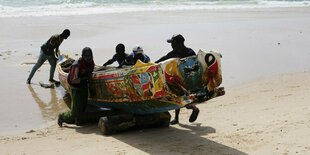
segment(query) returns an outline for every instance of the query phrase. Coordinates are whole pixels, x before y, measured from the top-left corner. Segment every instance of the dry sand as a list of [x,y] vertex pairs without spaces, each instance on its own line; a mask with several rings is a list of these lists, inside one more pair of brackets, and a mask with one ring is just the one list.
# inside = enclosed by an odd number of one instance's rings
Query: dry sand
[[[265,9],[249,10],[216,10],[198,11],[133,13],[61,17],[40,17],[0,18],[0,71],[0,95],[1,99],[0,110],[0,154],[151,154],[302,154],[310,154],[310,121],[309,106],[310,76],[310,11],[309,7],[299,8]],[[153,62],[172,49],[165,40],[175,33],[182,33],[186,39],[185,44],[197,51],[201,48],[208,50],[214,50],[222,52],[223,85],[227,91],[226,95],[210,101],[206,104],[197,105],[201,111],[196,123],[188,123],[189,111],[185,109],[181,111],[181,124],[163,129],[147,129],[139,131],[132,131],[110,136],[102,136],[95,124],[82,127],[71,126],[60,129],[56,124],[57,113],[67,110],[62,98],[64,94],[62,87],[54,89],[44,89],[36,84],[40,81],[47,81],[49,70],[49,65],[43,65],[35,75],[33,80],[34,84],[27,86],[25,82],[33,63],[37,60],[39,48],[52,34],[61,32],[65,28],[69,28],[73,32],[68,40],[64,41],[60,48],[62,52],[77,57],[83,47],[88,46],[93,49],[96,63],[102,64],[113,55],[115,45],[120,42],[125,43],[128,54],[134,44],[140,44]]]

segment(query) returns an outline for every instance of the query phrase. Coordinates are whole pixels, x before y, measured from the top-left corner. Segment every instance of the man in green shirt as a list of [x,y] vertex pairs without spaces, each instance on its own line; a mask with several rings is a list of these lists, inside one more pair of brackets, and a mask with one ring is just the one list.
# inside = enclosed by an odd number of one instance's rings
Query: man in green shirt
[[51,66],[50,70],[50,74],[49,81],[55,83],[53,82],[58,82],[54,80],[54,74],[56,66],[57,59],[58,55],[59,47],[63,40],[68,38],[70,35],[70,31],[67,29],[66,29],[60,34],[58,34],[51,36],[49,40],[41,46],[40,56],[39,56],[38,60],[32,69],[30,73],[26,83],[29,84],[31,84],[31,80],[35,73],[42,65],[47,59],[48,61]]

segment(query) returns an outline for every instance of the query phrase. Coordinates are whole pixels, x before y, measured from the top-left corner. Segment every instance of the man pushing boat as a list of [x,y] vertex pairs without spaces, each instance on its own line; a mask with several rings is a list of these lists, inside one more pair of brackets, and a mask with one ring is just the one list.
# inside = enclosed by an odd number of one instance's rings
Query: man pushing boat
[[82,51],[82,57],[75,61],[72,65],[69,72],[68,76],[68,80],[67,80],[70,86],[72,103],[71,104],[71,110],[68,111],[64,113],[59,114],[58,121],[58,125],[61,127],[63,123],[80,125],[82,123],[91,122],[95,122],[99,120],[103,113],[97,112],[86,113],[86,108],[88,100],[88,87],[87,85],[88,81],[91,77],[92,73],[94,69],[94,65],[93,56],[91,48],[87,47],[85,47]]
[[49,40],[41,46],[41,49],[39,57],[36,63],[33,67],[30,73],[26,82],[27,84],[31,84],[31,80],[33,77],[35,73],[42,65],[47,59],[48,61],[51,66],[50,70],[50,74],[49,81],[53,83],[59,83],[59,81],[54,80],[54,74],[56,66],[57,58],[55,57],[58,57],[59,47],[63,40],[68,38],[70,35],[70,31],[69,29],[65,29],[61,34],[58,34],[51,36]]
[[125,52],[125,48],[124,44],[120,43],[116,46],[116,54],[114,54],[112,58],[107,61],[107,62],[102,65],[105,66],[106,66],[111,64],[115,62],[116,60],[120,66],[124,61],[125,61],[128,56],[127,52],[126,54]]
[[127,56],[125,60],[119,65],[119,69],[120,68],[124,65],[135,65],[137,61],[138,60],[139,60],[144,63],[146,63],[150,62],[150,60],[149,56],[148,56],[143,52],[143,48],[141,46],[137,45],[136,44],[133,48],[133,50],[131,54]]
[[[162,57],[154,63],[158,63],[165,60],[172,58],[183,58],[191,56],[196,55],[196,54],[192,49],[185,46],[184,43],[185,39],[184,38],[181,34],[176,34],[172,36],[172,38],[167,40],[168,43],[172,43],[171,44],[173,50],[166,55]],[[189,119],[189,122],[194,122],[197,118],[199,113],[199,109],[193,104],[191,105],[186,107],[186,108],[191,109],[193,109],[192,113]],[[176,109],[175,112],[175,119],[171,121],[171,123],[169,124],[173,125],[179,123],[179,117],[180,109]]]

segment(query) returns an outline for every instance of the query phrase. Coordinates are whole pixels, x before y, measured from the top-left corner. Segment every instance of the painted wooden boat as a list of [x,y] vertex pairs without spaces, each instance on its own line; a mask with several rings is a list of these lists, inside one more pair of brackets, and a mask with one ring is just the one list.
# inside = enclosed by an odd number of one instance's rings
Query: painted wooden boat
[[[96,68],[92,75],[92,77],[89,81],[89,103],[101,107],[123,110],[129,113],[138,114],[145,114],[161,112],[184,107],[190,104],[198,104],[217,96],[223,95],[225,92],[222,87],[219,87],[222,82],[221,63],[221,55],[216,52],[205,52],[200,50],[197,55],[181,59],[177,58],[172,58],[157,64],[151,63],[143,63],[139,61],[132,67],[118,68],[112,68],[101,70],[102,68]],[[70,88],[67,81],[68,69],[74,60],[65,56],[61,56],[57,65],[57,70],[59,74],[59,78],[62,86],[67,90]]]

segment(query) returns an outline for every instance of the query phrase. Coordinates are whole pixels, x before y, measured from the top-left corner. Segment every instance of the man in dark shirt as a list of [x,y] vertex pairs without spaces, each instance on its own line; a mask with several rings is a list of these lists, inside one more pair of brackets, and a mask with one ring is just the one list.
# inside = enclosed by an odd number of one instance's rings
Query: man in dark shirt
[[50,70],[50,74],[49,81],[54,83],[55,82],[59,82],[54,80],[54,74],[56,66],[57,58],[55,57],[58,57],[59,47],[63,40],[68,38],[70,35],[70,31],[67,29],[66,29],[60,34],[58,34],[51,36],[49,40],[41,46],[40,56],[39,57],[36,63],[32,69],[26,83],[29,84],[31,84],[31,80],[35,73],[42,65],[47,59],[48,61],[51,66]]
[[141,46],[137,45],[133,48],[133,51],[122,63],[119,67],[123,66],[124,65],[135,65],[137,61],[138,60],[143,61],[141,62],[147,63],[151,60],[150,59],[145,53],[144,55],[143,48]]
[[70,86],[71,94],[71,108],[69,111],[59,114],[58,119],[58,124],[60,127],[64,124],[63,123],[80,125],[82,123],[90,122],[94,122],[98,121],[101,116],[103,116],[103,114],[98,112],[99,113],[91,112],[86,112],[86,108],[88,100],[88,86],[87,84],[89,79],[91,78],[93,69],[94,69],[94,65],[93,56],[91,48],[87,47],[85,47],[82,51],[82,57],[75,61],[72,65],[69,72],[68,77],[68,82]]
[[105,63],[102,65],[105,66],[109,65],[115,62],[116,60],[120,66],[121,64],[128,56],[127,52],[126,54],[125,51],[125,47],[124,45],[120,43],[120,45],[119,43],[116,47],[116,54],[113,55],[112,59],[110,59]]
[[185,39],[184,38],[181,34],[175,34],[177,35],[173,35],[172,38],[167,40],[168,43],[172,43],[171,44],[173,50],[166,55],[162,57],[154,63],[158,63],[162,61],[166,60],[170,58],[182,58],[192,56],[197,54],[190,48],[187,48],[184,44]]
[[[183,58],[195,55],[197,54],[190,48],[187,48],[184,44],[185,39],[184,38],[181,34],[176,34],[172,36],[172,38],[167,40],[168,43],[172,43],[171,44],[173,50],[167,54],[168,55],[162,57],[154,63],[158,63],[162,61],[166,60],[170,58]],[[189,119],[190,122],[194,122],[197,118],[199,113],[199,109],[194,105],[191,105],[186,107],[186,108],[191,109],[193,109],[192,113]],[[176,109],[175,112],[175,119],[170,122],[171,126],[172,125],[179,123],[179,115],[180,109]]]

